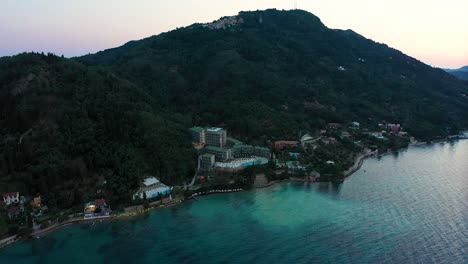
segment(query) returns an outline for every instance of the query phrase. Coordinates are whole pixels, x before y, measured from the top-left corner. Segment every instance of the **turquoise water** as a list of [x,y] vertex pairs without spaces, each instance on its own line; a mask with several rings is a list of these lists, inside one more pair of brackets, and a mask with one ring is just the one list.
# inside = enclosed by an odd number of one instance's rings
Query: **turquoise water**
[[468,263],[468,140],[451,143],[444,143],[423,147],[414,147],[400,153],[366,161],[360,170],[340,185],[319,183],[313,184],[282,184],[268,189],[200,197],[198,201],[190,201],[175,207],[154,211],[147,215],[130,220],[122,220],[104,223],[76,225],[63,228],[43,238],[15,244],[0,250],[0,263],[229,263],[447,263]]

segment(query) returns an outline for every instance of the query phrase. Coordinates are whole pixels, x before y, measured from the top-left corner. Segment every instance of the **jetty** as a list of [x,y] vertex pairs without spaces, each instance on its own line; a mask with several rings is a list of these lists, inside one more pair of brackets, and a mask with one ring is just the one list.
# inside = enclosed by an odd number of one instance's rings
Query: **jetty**
[[201,192],[198,192],[193,194],[188,198],[197,200],[196,199],[197,196],[209,195],[210,194],[221,193],[238,192],[243,191],[243,189],[242,188],[239,188],[235,189],[218,189]]

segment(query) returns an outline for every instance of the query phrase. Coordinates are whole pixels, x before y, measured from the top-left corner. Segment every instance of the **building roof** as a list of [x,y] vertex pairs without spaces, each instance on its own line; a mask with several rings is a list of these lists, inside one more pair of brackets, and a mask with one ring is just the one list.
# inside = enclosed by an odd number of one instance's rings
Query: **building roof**
[[253,146],[251,145],[236,145],[232,147],[238,149],[243,149],[247,148],[249,149],[253,149]]
[[102,206],[106,204],[106,203],[105,199],[101,198],[102,199],[98,199],[94,201],[94,204],[97,206]]
[[146,193],[146,197],[148,198],[152,198],[158,196],[160,195],[158,194],[168,194],[172,189],[172,187],[167,186],[163,184],[160,185],[162,186],[157,187],[142,191],[141,190],[139,191],[134,195],[134,200],[136,196],[137,197],[140,197],[142,200],[144,196],[143,193]]
[[227,137],[227,141],[229,141],[233,143],[235,144],[233,145],[241,145],[244,143],[241,141],[231,137]]
[[146,186],[148,186],[159,183],[159,179],[158,181],[155,177],[149,177],[145,179],[143,183]]
[[41,203],[41,198],[39,195],[38,197],[34,197],[32,201],[31,202],[32,205],[40,205]]
[[204,129],[205,128],[199,127],[194,127],[190,128],[190,130],[198,133],[202,132]]
[[19,195],[19,193],[17,192],[7,192],[9,193],[4,193],[3,196],[4,198],[11,197],[15,197]]
[[208,128],[207,131],[212,132],[218,132],[224,130],[222,128],[212,127],[210,128]]
[[313,136],[312,138],[309,134],[306,134],[301,137],[301,141],[304,141],[313,140]]

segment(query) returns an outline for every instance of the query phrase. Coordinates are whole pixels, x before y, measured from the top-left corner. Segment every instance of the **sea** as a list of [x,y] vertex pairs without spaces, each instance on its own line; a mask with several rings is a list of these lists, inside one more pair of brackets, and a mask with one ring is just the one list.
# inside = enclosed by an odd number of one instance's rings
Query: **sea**
[[172,207],[155,210],[147,214],[129,219],[73,225],[67,226],[41,238],[16,243],[0,250],[0,263],[192,263],[409,263],[468,263],[468,139],[415,147],[381,157],[367,159],[361,169],[340,184],[324,183],[283,183],[264,189],[257,189],[236,193],[208,195]]

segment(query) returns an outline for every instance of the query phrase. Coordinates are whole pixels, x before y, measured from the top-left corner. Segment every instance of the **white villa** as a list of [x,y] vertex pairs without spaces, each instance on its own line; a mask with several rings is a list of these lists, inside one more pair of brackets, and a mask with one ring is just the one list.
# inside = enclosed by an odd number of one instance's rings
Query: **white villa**
[[148,177],[143,181],[143,185],[133,196],[134,201],[138,196],[141,199],[145,198],[143,193],[147,193],[146,194],[147,199],[158,197],[161,194],[165,195],[170,193],[174,187],[170,187],[162,183],[155,177]]

